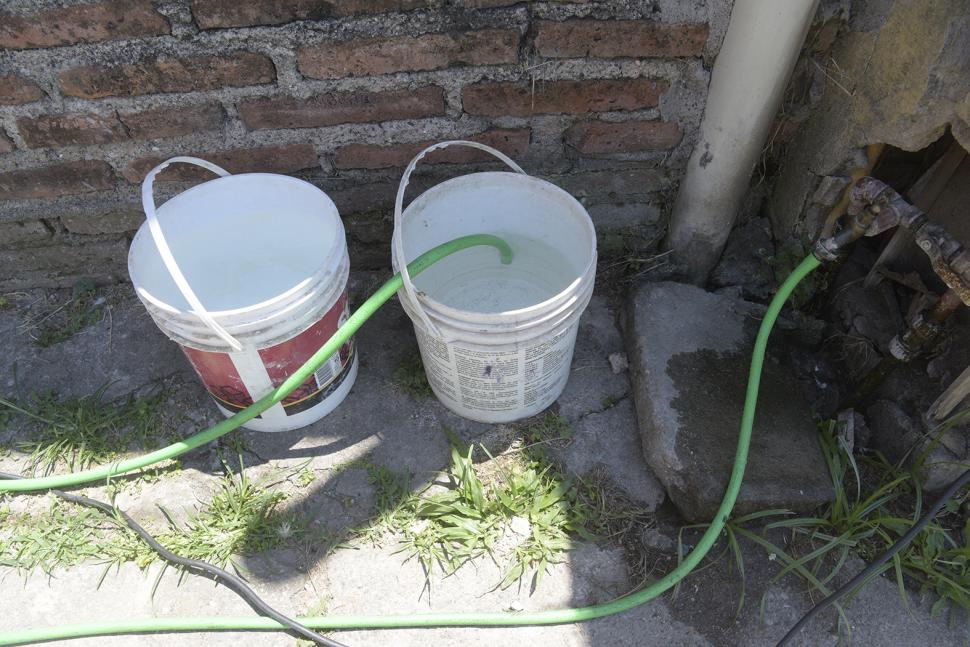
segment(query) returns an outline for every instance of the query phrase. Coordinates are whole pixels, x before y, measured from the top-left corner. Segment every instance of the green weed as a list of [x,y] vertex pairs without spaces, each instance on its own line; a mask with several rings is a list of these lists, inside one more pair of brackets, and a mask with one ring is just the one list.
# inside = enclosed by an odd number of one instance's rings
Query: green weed
[[139,552],[137,537],[119,529],[116,521],[93,509],[78,507],[54,500],[46,512],[36,515],[0,515],[0,565],[25,569],[39,568],[48,573],[59,567],[70,567],[85,561],[97,561],[112,565],[135,559]]
[[378,485],[378,509],[384,508],[382,525],[401,534],[401,551],[419,560],[428,578],[438,569],[446,576],[478,557],[488,554],[498,563],[506,565],[499,587],[507,588],[532,571],[534,587],[538,585],[550,564],[561,561],[563,553],[573,547],[572,535],[593,538],[587,529],[592,511],[581,498],[573,482],[551,468],[529,461],[521,465],[513,460],[497,466],[486,476],[485,464],[477,466],[473,459],[474,447],[462,451],[452,448],[450,466],[446,474],[448,489],[431,493],[409,494],[404,479],[379,471],[371,477]]
[[[733,519],[725,526],[729,547],[743,576],[743,562],[738,538],[743,538],[762,548],[783,567],[772,579],[772,585],[789,574],[799,577],[813,591],[826,597],[835,587],[835,578],[854,553],[868,562],[882,554],[923,515],[923,495],[916,469],[905,470],[891,464],[880,454],[855,457],[839,433],[835,422],[831,421],[821,426],[820,441],[833,484],[834,498],[817,516],[804,517],[787,510],[768,510]],[[947,608],[970,610],[970,522],[959,513],[969,494],[966,490],[948,504],[932,523],[873,576],[891,571],[904,604],[909,606],[906,583],[915,585],[921,595],[933,592],[937,597],[930,614],[937,615]],[[772,530],[789,534],[784,545],[769,539]],[[837,606],[842,626],[849,627],[841,606]]]
[[426,376],[420,354],[417,350],[412,350],[405,355],[393,374],[394,381],[398,388],[414,400],[421,400],[432,396],[433,392]]
[[[817,304],[818,296],[826,293],[828,286],[828,275],[823,272],[814,272],[803,279],[795,288],[790,299],[792,307],[798,312],[803,313],[813,311],[813,303]],[[803,245],[796,241],[777,248],[775,255],[764,260],[778,284],[795,269],[810,251]]]
[[566,441],[572,438],[572,429],[565,416],[550,411],[546,412],[529,421],[524,425],[523,430],[526,441],[530,443],[545,443],[557,441]]
[[523,456],[530,460],[547,463],[552,460],[548,453],[548,448],[563,448],[571,442],[572,436],[572,429],[567,419],[563,416],[552,411],[548,411],[523,423],[520,428],[525,444],[521,449]]
[[306,467],[304,467],[297,475],[296,477],[298,485],[302,488],[306,488],[315,481],[317,477],[314,471]]
[[601,403],[601,407],[604,411],[612,408],[623,399],[623,396],[608,395],[603,399]]
[[85,328],[101,321],[105,312],[104,308],[105,300],[97,297],[95,284],[89,279],[81,279],[74,286],[71,299],[62,306],[45,317],[38,333],[34,338],[36,344],[43,348],[49,347],[69,339]]
[[105,402],[104,397],[107,384],[90,396],[61,398],[54,392],[33,395],[27,402],[21,404],[0,397],[0,407],[29,423],[28,433],[31,437],[18,443],[17,448],[28,453],[28,470],[33,472],[39,469],[48,475],[61,463],[73,471],[111,460],[134,446],[152,448],[165,438],[160,410],[165,398],[164,391],[141,397],[130,396],[122,402]]
[[[234,555],[258,553],[278,546],[285,542],[299,538],[305,532],[305,525],[292,513],[279,510],[279,504],[286,498],[283,493],[269,489],[264,482],[253,482],[241,472],[237,474],[229,473],[221,480],[217,494],[183,525],[177,523],[167,511],[163,509],[169,524],[169,531],[157,537],[161,543],[181,556],[203,560],[222,566],[226,565]],[[149,550],[140,562],[145,565],[156,558]]]
[[[306,617],[322,616],[327,614],[329,607],[333,600],[333,596],[329,594],[325,594],[309,607],[304,615]],[[296,647],[315,647],[316,643],[304,638],[298,638],[296,642]],[[330,636],[331,632],[319,632],[325,636]]]
[[[227,473],[220,483],[216,495],[183,525],[176,522],[168,511],[162,509],[168,521],[168,528],[161,532],[153,532],[160,543],[179,555],[225,566],[234,556],[258,553],[301,538],[306,527],[294,514],[278,509],[284,494],[251,481],[243,474]],[[59,567],[69,567],[88,561],[104,563],[108,567],[132,560],[144,569],[159,557],[119,520],[95,510],[54,500],[45,513],[16,515],[0,510],[0,565],[25,569],[40,568],[47,572]]]

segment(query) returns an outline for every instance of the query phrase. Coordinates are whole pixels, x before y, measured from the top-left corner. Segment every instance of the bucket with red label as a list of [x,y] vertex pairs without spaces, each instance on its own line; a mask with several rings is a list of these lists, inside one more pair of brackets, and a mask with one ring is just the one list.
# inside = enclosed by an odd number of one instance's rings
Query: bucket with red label
[[[349,261],[342,221],[332,200],[318,188],[297,178],[267,173],[232,174],[207,161],[189,157],[175,157],[150,170],[141,187],[146,219],[134,237],[128,256],[129,272],[137,294],[160,329],[178,343],[220,410],[228,416],[240,411],[281,384],[327,341],[348,316],[347,286]],[[358,366],[354,340],[349,341],[302,385],[283,400],[243,426],[260,431],[284,431],[306,426],[328,414],[346,397],[355,380]],[[152,191],[155,175],[174,162],[200,165],[219,176],[173,197],[156,209]]]

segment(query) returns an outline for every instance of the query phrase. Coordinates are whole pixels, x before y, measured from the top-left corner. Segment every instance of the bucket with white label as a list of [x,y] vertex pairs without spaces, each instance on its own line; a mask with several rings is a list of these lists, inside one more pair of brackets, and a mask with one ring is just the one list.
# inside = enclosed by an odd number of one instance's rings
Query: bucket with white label
[[[413,323],[428,381],[439,400],[455,413],[473,420],[492,423],[510,422],[536,414],[552,404],[561,394],[569,375],[579,318],[592,296],[597,258],[595,231],[588,213],[575,198],[549,182],[527,175],[514,161],[495,149],[473,142],[445,141],[426,148],[406,168],[396,197],[392,255],[393,268],[402,273],[403,287],[398,296]],[[429,152],[452,145],[470,146],[490,153],[506,163],[514,172],[479,172],[448,180],[426,191],[403,209],[404,193],[415,166]],[[472,247],[445,258],[411,279],[405,264],[432,248],[462,235],[490,233],[505,239],[513,250],[512,262],[504,266],[494,248]]]
[[[206,160],[177,156],[150,170],[141,187],[146,219],[133,239],[128,258],[129,272],[137,294],[160,329],[179,345],[221,411],[228,416],[238,412],[280,385],[329,339],[348,316],[347,289],[349,261],[342,221],[332,200],[318,188],[295,177],[258,173],[232,175]],[[308,425],[329,413],[344,399],[356,379],[357,363],[355,344],[351,339],[305,383],[283,400],[243,426],[260,431],[284,431]],[[174,161],[202,166],[220,176],[173,197],[156,209],[152,192],[155,175]]]

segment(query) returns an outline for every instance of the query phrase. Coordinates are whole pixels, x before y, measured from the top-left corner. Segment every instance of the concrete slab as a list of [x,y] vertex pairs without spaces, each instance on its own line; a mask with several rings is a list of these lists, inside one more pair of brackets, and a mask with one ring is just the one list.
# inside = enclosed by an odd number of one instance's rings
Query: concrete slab
[[65,396],[81,396],[93,393],[103,385],[110,384],[105,394],[108,399],[117,398],[147,384],[189,369],[187,361],[174,343],[169,342],[134,296],[119,289],[119,301],[106,305],[106,314],[101,321],[84,329],[70,340],[45,348],[35,345],[25,327],[33,318],[24,310],[11,307],[0,312],[0,389],[5,393],[55,390]]
[[[709,293],[694,286],[668,282],[644,284],[630,296],[628,338],[632,380],[645,458],[684,517],[699,522],[711,520],[720,504],[734,459],[753,342],[763,307],[726,295]],[[828,500],[832,489],[818,442],[813,415],[799,395],[799,386],[787,366],[776,334],[764,371],[748,465],[735,512],[740,514],[772,507],[807,511]]]

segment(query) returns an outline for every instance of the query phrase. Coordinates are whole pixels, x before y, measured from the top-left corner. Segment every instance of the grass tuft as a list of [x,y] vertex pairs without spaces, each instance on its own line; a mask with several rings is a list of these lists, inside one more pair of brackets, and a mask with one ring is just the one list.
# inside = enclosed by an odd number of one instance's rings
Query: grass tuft
[[36,515],[14,514],[0,508],[0,565],[24,569],[39,568],[49,574],[57,567],[69,568],[85,561],[97,561],[112,565],[135,559],[138,554],[137,538],[128,536],[119,529],[116,521],[93,509],[74,506],[54,499],[47,511]]
[[473,559],[488,554],[498,563],[505,565],[503,576],[497,586],[507,588],[531,572],[534,586],[538,585],[550,564],[562,561],[562,554],[574,546],[571,534],[592,538],[586,528],[592,510],[581,500],[571,480],[562,477],[548,466],[541,466],[531,461],[521,465],[510,464],[483,483],[473,459],[474,446],[464,454],[454,447],[451,453],[451,464],[446,474],[448,485],[446,490],[404,499],[395,509],[391,522],[403,534],[402,551],[419,560],[429,578],[437,568],[447,577]]
[[[161,543],[181,556],[203,560],[222,566],[228,564],[234,555],[256,553],[271,549],[303,535],[306,526],[292,513],[279,510],[279,505],[285,498],[284,493],[267,488],[264,482],[249,480],[242,471],[236,475],[230,472],[221,480],[217,494],[183,525],[178,524],[167,511],[163,510],[169,523],[169,531],[158,537]],[[146,549],[141,565],[146,565],[155,559],[155,555]]]
[[[494,458],[484,447],[468,446],[452,437],[451,462],[443,474],[446,484],[436,482],[416,494],[411,492],[408,477],[365,461],[354,466],[366,469],[377,496],[377,518],[373,525],[356,533],[358,538],[376,542],[392,534],[400,541],[400,552],[421,562],[429,588],[433,573],[449,576],[472,560],[487,555],[502,568],[502,575],[496,586],[504,589],[531,577],[531,589],[537,587],[551,564],[563,561],[565,552],[575,547],[576,538],[594,540],[600,535],[612,540],[629,539],[652,520],[652,516],[631,502],[617,506],[612,491],[603,487],[603,479],[574,479],[566,476],[544,451],[546,443],[568,441],[572,432],[564,417],[548,413],[522,428],[522,437],[517,446]],[[475,451],[485,452],[489,459],[479,462]]]
[[[163,545],[180,555],[224,566],[235,556],[258,553],[300,539],[305,534],[305,525],[292,513],[278,509],[285,495],[249,479],[243,474],[227,473],[220,482],[216,495],[184,524],[177,523],[168,511],[163,510],[169,525],[164,531],[149,529]],[[47,512],[35,514],[11,514],[8,509],[0,508],[0,565],[24,569],[40,568],[49,573],[58,568],[66,568],[89,561],[104,563],[108,567],[131,561],[144,568],[156,561],[159,557],[118,519],[89,508],[70,505],[54,498]]]
[[398,388],[413,399],[419,401],[431,397],[433,392],[427,379],[419,350],[413,349],[406,354],[394,372],[393,379]]
[[67,340],[86,328],[99,322],[105,317],[105,299],[96,296],[96,287],[93,281],[89,279],[81,279],[74,286],[71,299],[62,306],[43,318],[37,334],[34,338],[35,343],[42,348],[46,348]]
[[165,436],[160,411],[167,395],[162,391],[141,397],[130,396],[121,402],[105,402],[104,397],[107,383],[91,396],[62,398],[55,392],[32,395],[28,402],[21,404],[0,397],[0,407],[16,418],[26,421],[28,439],[17,442],[17,449],[28,453],[28,469],[31,473],[40,470],[49,475],[62,463],[72,472],[111,460],[135,446],[154,449]]
[[[839,575],[854,554],[869,562],[890,548],[922,515],[923,494],[918,476],[920,461],[915,461],[916,467],[907,470],[891,464],[880,454],[853,456],[835,421],[829,421],[820,427],[820,441],[832,481],[834,494],[833,500],[815,516],[799,516],[788,510],[766,510],[733,519],[725,526],[730,549],[743,576],[743,562],[737,538],[743,538],[762,548],[772,560],[777,560],[782,567],[772,580],[773,584],[790,574],[805,582],[813,594],[827,596],[836,588]],[[970,494],[966,488],[906,547],[872,577],[888,572],[895,581],[903,602],[908,607],[907,585],[914,585],[920,595],[931,594],[937,596],[930,613],[936,615],[946,610],[970,610],[970,522],[962,512]],[[850,627],[841,605],[836,605],[842,628]],[[783,531],[786,536],[784,542],[772,541],[770,531]],[[844,605],[858,589],[842,601]]]

